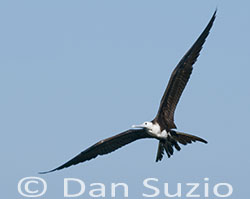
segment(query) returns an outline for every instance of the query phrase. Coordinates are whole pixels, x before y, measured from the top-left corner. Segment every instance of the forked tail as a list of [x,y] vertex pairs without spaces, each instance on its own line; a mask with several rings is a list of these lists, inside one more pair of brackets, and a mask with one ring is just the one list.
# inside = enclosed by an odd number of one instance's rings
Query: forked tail
[[178,143],[185,145],[190,144],[197,141],[202,142],[206,144],[207,142],[207,141],[199,137],[192,135],[184,133],[171,130],[169,135],[166,140],[159,141],[158,149],[157,153],[156,162],[161,161],[163,157],[164,153],[164,149],[169,158],[170,158],[174,151],[173,147],[178,151],[182,150],[181,149]]

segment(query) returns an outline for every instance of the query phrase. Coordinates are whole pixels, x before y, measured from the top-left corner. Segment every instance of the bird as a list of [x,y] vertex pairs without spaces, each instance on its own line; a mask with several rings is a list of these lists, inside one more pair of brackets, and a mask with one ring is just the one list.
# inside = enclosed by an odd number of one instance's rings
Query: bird
[[164,150],[169,159],[173,154],[175,149],[178,151],[182,150],[179,144],[186,145],[198,141],[207,144],[208,142],[204,139],[197,136],[181,132],[175,130],[177,127],[174,122],[174,116],[175,110],[185,87],[190,78],[193,68],[194,63],[196,62],[201,50],[212,27],[216,16],[217,9],[216,9],[206,27],[191,47],[181,59],[173,71],[160,103],[158,111],[155,117],[152,121],[147,121],[139,125],[133,125],[132,128],[116,135],[102,140],[91,146],[68,161],[60,166],[48,171],[43,172],[39,172],[39,174],[45,174],[66,168],[95,158],[98,156],[108,154],[128,144],[140,139],[144,139],[149,138],[159,140],[156,157],[156,162],[161,161],[164,155]]

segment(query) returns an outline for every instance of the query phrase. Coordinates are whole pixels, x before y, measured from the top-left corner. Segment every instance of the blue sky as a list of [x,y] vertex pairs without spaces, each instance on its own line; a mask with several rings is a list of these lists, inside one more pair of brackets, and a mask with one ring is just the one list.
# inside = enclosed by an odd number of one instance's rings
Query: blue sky
[[[63,198],[63,179],[67,177],[79,178],[87,184],[99,181],[107,186],[107,197],[110,196],[110,182],[123,182],[129,184],[129,198],[142,198],[142,192],[150,192],[141,185],[145,178],[153,177],[159,179],[158,187],[162,190],[163,183],[168,181],[174,188],[177,182],[203,182],[205,177],[209,177],[211,186],[220,182],[231,183],[234,189],[233,198],[242,198],[249,194],[249,127],[250,99],[249,78],[250,24],[249,1],[220,1],[216,0],[204,1],[193,0],[185,1],[172,1],[162,0],[156,1],[142,0],[112,1],[108,0],[98,1],[46,1],[14,0],[0,2],[0,104],[1,160],[0,185],[3,198],[20,198],[17,189],[17,183],[22,177],[37,176],[44,178],[48,184],[48,190],[44,198]],[[218,12],[215,23],[199,57],[190,80],[177,107],[175,118],[178,130],[200,136],[209,141],[208,145],[198,143],[182,147],[181,152],[176,152],[171,159],[164,158],[160,163],[155,163],[157,140],[143,140],[129,145],[111,154],[52,174],[40,176],[37,172],[51,169],[63,163],[99,140],[123,131],[135,124],[154,118],[171,72],[184,54],[188,50],[207,24],[217,6]],[[87,191],[81,198],[89,197]],[[162,191],[159,198],[164,198]],[[198,193],[204,193],[199,188]]]

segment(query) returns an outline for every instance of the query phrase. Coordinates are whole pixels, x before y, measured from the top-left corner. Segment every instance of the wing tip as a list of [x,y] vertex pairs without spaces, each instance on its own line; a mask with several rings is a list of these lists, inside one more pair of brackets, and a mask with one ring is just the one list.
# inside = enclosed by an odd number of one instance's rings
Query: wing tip
[[210,21],[211,23],[212,21],[212,25],[217,15],[217,10],[218,12],[217,6]]
[[216,16],[218,10],[218,7],[216,7],[216,8],[213,15],[213,16],[217,17]]
[[53,169],[53,170],[41,172],[38,172],[38,174],[42,174],[41,175],[50,173],[56,171],[58,169]]

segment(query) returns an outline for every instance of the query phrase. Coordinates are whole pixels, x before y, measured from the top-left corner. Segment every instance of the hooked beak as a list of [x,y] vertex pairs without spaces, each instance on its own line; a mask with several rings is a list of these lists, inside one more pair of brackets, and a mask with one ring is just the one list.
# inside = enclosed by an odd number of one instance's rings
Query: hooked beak
[[140,125],[132,125],[132,128],[144,128],[146,127],[142,124]]

